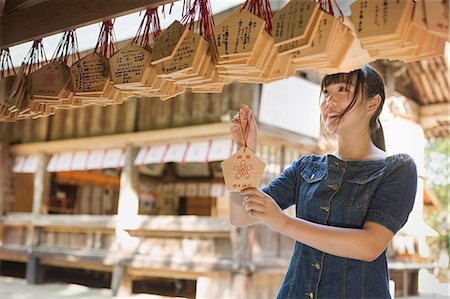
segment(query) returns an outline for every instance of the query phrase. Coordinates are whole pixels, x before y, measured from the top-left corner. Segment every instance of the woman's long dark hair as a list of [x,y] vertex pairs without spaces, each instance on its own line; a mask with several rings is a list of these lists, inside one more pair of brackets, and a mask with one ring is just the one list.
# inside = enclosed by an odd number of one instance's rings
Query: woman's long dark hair
[[372,142],[379,148],[386,152],[384,135],[379,116],[381,113],[385,100],[385,96],[384,83],[382,78],[371,66],[366,65],[359,69],[355,70],[349,73],[341,73],[326,75],[321,82],[321,92],[328,86],[332,84],[345,83],[349,86],[351,82],[355,81],[355,92],[352,101],[341,115],[341,119],[344,114],[348,112],[355,104],[360,92],[362,93],[362,99],[370,99],[377,95],[381,96],[381,101],[377,109],[370,120],[369,127]]

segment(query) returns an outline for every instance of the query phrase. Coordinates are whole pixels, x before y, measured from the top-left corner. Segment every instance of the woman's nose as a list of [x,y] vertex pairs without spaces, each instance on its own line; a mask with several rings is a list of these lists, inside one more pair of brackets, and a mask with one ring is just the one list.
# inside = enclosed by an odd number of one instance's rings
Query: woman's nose
[[336,104],[332,96],[331,95],[327,95],[325,98],[325,102],[328,104],[326,105],[333,106]]

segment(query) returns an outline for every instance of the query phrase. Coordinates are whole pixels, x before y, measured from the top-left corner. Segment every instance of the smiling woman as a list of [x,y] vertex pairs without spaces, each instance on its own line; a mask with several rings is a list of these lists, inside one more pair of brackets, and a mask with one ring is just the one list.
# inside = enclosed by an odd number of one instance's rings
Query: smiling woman
[[[296,241],[290,265],[278,294],[278,298],[384,298],[390,298],[386,254],[386,248],[394,235],[406,222],[413,206],[417,185],[417,173],[414,161],[407,154],[386,155],[383,134],[378,118],[385,98],[384,85],[380,75],[368,66],[350,73],[327,75],[322,79],[320,104],[322,128],[325,133],[337,141],[337,151],[324,156],[308,155],[297,160],[266,187],[261,190],[249,188],[230,194],[230,220],[232,224],[243,227],[258,223],[264,224],[272,230],[292,238]],[[235,142],[242,146],[242,136],[237,128],[243,126],[248,132],[247,147],[254,152],[257,142],[257,127],[249,107],[243,106],[230,125],[230,131]],[[296,217],[291,217],[281,211],[296,204]]]
[[366,109],[371,107],[376,109],[369,120],[368,126],[370,133],[371,139],[375,146],[384,151],[385,151],[385,146],[383,130],[379,118],[384,104],[385,98],[384,86],[382,78],[375,70],[368,66],[362,68],[349,73],[342,73],[325,76],[321,83],[321,125],[325,136],[332,137],[336,134],[339,127],[344,131],[346,126],[358,125],[361,129],[365,129],[365,115],[360,113]]

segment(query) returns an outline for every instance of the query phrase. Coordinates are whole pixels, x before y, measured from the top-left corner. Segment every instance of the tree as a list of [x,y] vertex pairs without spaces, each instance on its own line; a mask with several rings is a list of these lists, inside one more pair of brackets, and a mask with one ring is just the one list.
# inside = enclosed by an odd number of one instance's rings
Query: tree
[[427,182],[441,204],[443,208],[437,211],[432,212],[427,215],[427,221],[440,235],[441,246],[445,246],[448,252],[450,245],[450,238],[448,233],[449,223],[449,210],[448,203],[449,205],[450,169],[450,159],[449,155],[450,151],[450,139],[446,138],[447,139],[430,139],[425,149],[425,165],[427,176],[426,182]]

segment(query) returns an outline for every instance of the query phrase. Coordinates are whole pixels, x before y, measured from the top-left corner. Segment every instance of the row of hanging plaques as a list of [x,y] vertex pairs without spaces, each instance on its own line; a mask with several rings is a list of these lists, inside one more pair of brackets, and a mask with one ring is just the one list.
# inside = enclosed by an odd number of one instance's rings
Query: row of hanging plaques
[[[162,101],[177,96],[188,89],[195,93],[220,93],[225,85],[233,81],[249,83],[267,83],[293,76],[298,70],[313,69],[321,73],[347,72],[378,59],[387,59],[411,61],[443,55],[445,43],[448,39],[448,9],[442,1],[406,0],[356,0],[351,5],[351,16],[335,16],[323,10],[320,4],[310,0],[291,0],[271,17],[271,27],[268,31],[268,21],[245,9],[237,9],[216,26],[210,36],[204,36],[177,21],[173,22],[156,40],[152,47],[134,42],[107,56],[101,51],[96,51],[74,62],[69,68],[65,62],[55,59],[28,75],[21,67],[15,75],[5,77],[0,80],[0,119],[6,121],[51,115],[58,109],[77,107],[96,104],[103,106],[122,103],[130,97],[159,97]],[[99,47],[109,47],[107,43]]]

